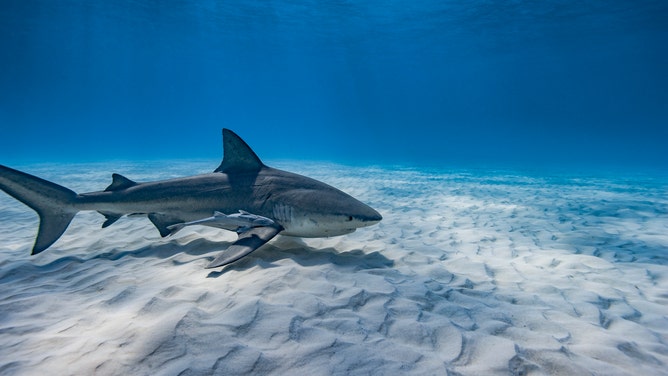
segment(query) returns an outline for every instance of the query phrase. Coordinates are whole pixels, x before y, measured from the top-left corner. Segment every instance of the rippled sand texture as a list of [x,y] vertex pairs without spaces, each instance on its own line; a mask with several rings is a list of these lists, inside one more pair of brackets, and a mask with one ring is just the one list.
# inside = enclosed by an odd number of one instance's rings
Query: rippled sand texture
[[[202,227],[187,228],[173,238],[162,239],[146,218],[124,218],[107,229],[99,229],[104,217],[96,213],[80,213],[62,238],[48,252],[29,257],[38,220],[31,210],[0,193],[0,375],[68,374],[188,375],[283,374],[454,374],[646,375],[668,374],[668,197],[665,180],[529,176],[496,171],[456,171],[449,173],[374,168],[368,169],[315,164],[282,163],[277,166],[320,179],[345,190],[379,210],[384,217],[383,223],[346,236],[324,239],[278,238],[240,262],[216,272],[203,267],[236,238],[234,233]],[[113,171],[141,181],[207,172],[216,166],[201,162],[168,164],[155,162],[144,164],[109,164],[22,167],[26,170],[81,192],[104,189]]]

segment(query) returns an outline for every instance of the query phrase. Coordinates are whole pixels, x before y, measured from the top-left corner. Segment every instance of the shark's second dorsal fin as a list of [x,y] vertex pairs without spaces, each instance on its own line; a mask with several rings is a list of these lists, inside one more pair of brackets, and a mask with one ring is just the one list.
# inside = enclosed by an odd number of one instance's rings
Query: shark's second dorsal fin
[[246,171],[259,171],[264,165],[259,158],[249,146],[237,135],[229,129],[222,129],[223,139],[224,157],[221,165],[213,172],[225,172],[223,173]]
[[135,182],[119,174],[114,173],[112,176],[112,183],[104,190],[108,192],[111,191],[116,191],[126,189],[137,185],[138,183]]

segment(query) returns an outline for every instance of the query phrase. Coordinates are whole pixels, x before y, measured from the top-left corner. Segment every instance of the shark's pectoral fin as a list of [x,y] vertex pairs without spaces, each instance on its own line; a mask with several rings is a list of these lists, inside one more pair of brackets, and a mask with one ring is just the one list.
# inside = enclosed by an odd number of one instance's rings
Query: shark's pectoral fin
[[265,227],[258,227],[252,228],[245,232],[240,233],[238,240],[225,250],[218,255],[206,268],[214,268],[223,266],[238,260],[247,255],[266,243],[284,229],[279,226],[267,226]]
[[173,233],[169,227],[176,224],[184,222],[181,220],[167,215],[156,213],[149,213],[148,216],[149,220],[153,223],[160,233],[161,237],[165,237]]

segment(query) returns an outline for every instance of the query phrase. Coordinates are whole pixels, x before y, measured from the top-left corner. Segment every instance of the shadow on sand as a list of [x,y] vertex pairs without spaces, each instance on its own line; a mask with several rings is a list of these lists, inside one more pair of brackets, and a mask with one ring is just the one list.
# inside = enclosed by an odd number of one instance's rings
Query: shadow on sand
[[176,239],[168,242],[152,244],[136,249],[119,251],[115,250],[108,252],[101,253],[90,258],[115,261],[126,257],[143,258],[153,258],[166,259],[179,254],[185,254],[193,256],[202,256],[211,253],[212,259],[215,253],[228,248],[233,243],[228,241],[212,241],[205,238],[198,238],[191,241],[185,242]]
[[[367,254],[360,249],[355,249],[341,252],[334,247],[320,248],[314,248],[309,246],[299,238],[291,238],[283,237],[277,241],[265,245],[256,251],[236,262],[217,270],[213,270],[208,274],[209,278],[219,277],[230,270],[243,271],[258,266],[265,268],[276,267],[275,262],[285,259],[290,259],[302,266],[306,267],[318,265],[330,264],[340,268],[348,268],[354,271],[358,270],[388,268],[394,266],[394,261],[377,252]],[[130,250],[114,250],[92,255],[91,257],[65,256],[43,265],[31,265],[31,267],[43,271],[53,271],[75,263],[82,263],[91,262],[95,260],[116,261],[127,258],[148,258],[167,259],[180,254],[186,254],[195,257],[187,260],[177,258],[172,261],[176,264],[196,262],[206,258],[206,263],[210,262],[221,252],[227,249],[233,243],[228,241],[212,241],[205,238],[198,238],[188,242],[174,240],[169,242],[154,244]]]
[[307,245],[300,238],[292,238],[284,237],[275,243],[266,245],[251,254],[236,262],[226,266],[221,269],[209,273],[208,278],[216,278],[231,270],[242,271],[258,266],[265,268],[276,267],[275,262],[285,259],[290,259],[301,266],[305,267],[329,264],[339,268],[349,269],[353,271],[362,270],[388,268],[394,266],[394,261],[377,252],[365,253],[360,248],[341,252],[334,247],[320,248],[314,248]]

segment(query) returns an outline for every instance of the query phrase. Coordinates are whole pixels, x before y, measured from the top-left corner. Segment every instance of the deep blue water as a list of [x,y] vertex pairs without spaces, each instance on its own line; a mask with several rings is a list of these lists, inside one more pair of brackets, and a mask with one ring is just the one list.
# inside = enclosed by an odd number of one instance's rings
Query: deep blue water
[[220,158],[220,128],[229,126],[247,140],[263,158],[315,159],[351,163],[392,163],[435,166],[486,165],[574,168],[599,166],[666,171],[668,164],[668,1],[376,1],[230,0],[226,1],[90,0],[3,0],[0,4],[0,163],[123,159]]

